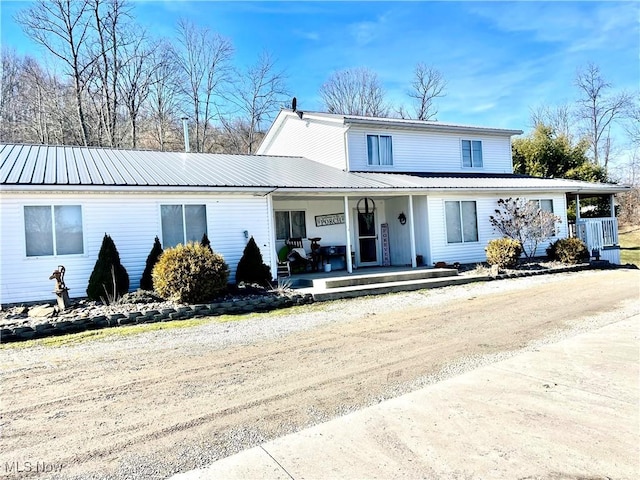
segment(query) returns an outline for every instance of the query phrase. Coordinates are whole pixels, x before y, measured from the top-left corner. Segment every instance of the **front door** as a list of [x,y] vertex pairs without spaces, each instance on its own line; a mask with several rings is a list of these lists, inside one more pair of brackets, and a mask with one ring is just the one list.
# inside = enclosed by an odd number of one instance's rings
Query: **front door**
[[376,221],[375,216],[375,211],[365,213],[357,212],[358,251],[358,265],[362,266],[373,265],[378,265],[378,253]]

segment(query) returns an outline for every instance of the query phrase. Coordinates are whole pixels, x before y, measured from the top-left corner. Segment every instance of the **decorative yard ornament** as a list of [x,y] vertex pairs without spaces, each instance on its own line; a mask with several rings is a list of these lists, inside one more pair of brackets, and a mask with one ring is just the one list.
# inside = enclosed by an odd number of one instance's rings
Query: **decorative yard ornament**
[[57,269],[53,271],[53,272],[49,278],[49,280],[55,279],[56,283],[56,287],[53,293],[55,293],[57,298],[57,312],[63,311],[70,306],[70,302],[68,294],[68,289],[65,284],[64,277],[66,269],[63,265],[59,265]]

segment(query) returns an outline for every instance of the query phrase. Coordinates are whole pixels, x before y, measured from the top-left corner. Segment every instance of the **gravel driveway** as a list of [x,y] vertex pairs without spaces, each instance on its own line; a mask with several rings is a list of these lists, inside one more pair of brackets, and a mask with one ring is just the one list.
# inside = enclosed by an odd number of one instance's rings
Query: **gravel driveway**
[[[581,272],[508,280],[324,303],[246,317],[227,323],[210,322],[202,326],[86,342],[75,346],[18,348],[11,346],[0,348],[2,392],[0,467],[4,476],[8,465],[63,465],[62,474],[46,473],[43,478],[163,478],[174,473],[196,468],[271,438],[292,432],[359,408],[539,345],[616,321],[639,311],[640,272],[631,270]],[[29,476],[14,469],[10,476]]]

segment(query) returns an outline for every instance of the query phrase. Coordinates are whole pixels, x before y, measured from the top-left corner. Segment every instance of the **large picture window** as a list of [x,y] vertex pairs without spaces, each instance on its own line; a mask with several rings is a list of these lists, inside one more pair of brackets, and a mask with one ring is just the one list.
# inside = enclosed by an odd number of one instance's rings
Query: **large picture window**
[[392,137],[388,135],[367,135],[367,141],[368,163],[370,165],[393,165],[392,141]]
[[462,151],[463,167],[479,168],[483,167],[482,142],[478,140],[462,140]]
[[275,211],[276,237],[279,240],[286,240],[290,238],[306,238],[306,218],[304,211]]
[[455,243],[478,242],[477,214],[476,201],[445,201],[445,208],[447,243]]
[[83,242],[82,212],[80,206],[68,205],[60,205],[56,206],[24,206],[26,256],[45,256],[79,254],[84,253]]
[[161,216],[163,247],[166,248],[189,242],[199,242],[207,231],[206,205],[161,205]]

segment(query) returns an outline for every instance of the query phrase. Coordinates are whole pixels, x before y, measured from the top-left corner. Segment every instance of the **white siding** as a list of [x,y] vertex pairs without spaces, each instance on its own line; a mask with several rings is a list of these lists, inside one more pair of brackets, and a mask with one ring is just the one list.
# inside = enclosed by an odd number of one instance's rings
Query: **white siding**
[[[480,196],[471,194],[467,196],[429,196],[428,199],[430,239],[431,243],[431,263],[442,261],[450,263],[456,262],[465,263],[481,262],[486,261],[485,247],[492,238],[500,238],[500,234],[494,231],[488,218],[495,213],[498,198],[516,197],[519,195],[486,195]],[[447,244],[444,201],[476,201],[478,230],[478,242]],[[556,193],[542,194],[525,197],[532,199],[553,199],[554,213],[563,220],[558,226],[557,235],[538,247],[537,255],[545,255],[545,250],[550,242],[567,236],[566,213],[566,206],[565,197]]]
[[[492,136],[464,135],[448,133],[419,132],[419,131],[365,128],[353,126],[348,130],[349,154],[349,171],[423,172],[466,172],[489,173],[512,173],[511,145],[510,136]],[[383,134],[392,136],[393,166],[368,166],[366,134]],[[483,168],[462,168],[461,139],[476,140],[481,140],[483,152]]]
[[[268,211],[266,198],[237,196],[189,195],[95,194],[12,194],[2,193],[0,205],[1,212],[0,239],[2,247],[0,267],[0,303],[11,303],[51,299],[54,282],[47,279],[59,263],[66,267],[66,282],[72,298],[86,296],[87,283],[94,266],[105,232],[112,237],[119,252],[122,263],[128,271],[131,291],[137,288],[156,234],[161,237],[160,204],[205,204],[207,208],[208,233],[213,249],[223,255],[230,268],[231,274],[230,282],[234,280],[235,270],[246,244],[244,230],[254,236],[261,249],[265,263],[270,264],[272,251],[268,227]],[[77,255],[26,257],[23,205],[53,205],[82,205],[85,254]]]
[[301,156],[342,170],[346,169],[346,164],[344,142],[344,127],[336,123],[304,118],[300,119],[297,115],[285,116],[282,126],[272,142],[258,152],[264,155]]

